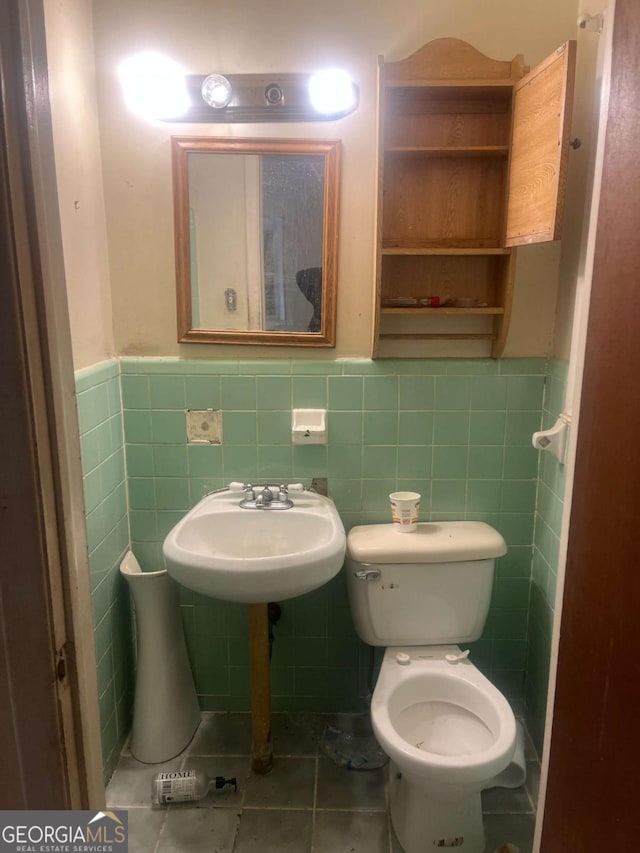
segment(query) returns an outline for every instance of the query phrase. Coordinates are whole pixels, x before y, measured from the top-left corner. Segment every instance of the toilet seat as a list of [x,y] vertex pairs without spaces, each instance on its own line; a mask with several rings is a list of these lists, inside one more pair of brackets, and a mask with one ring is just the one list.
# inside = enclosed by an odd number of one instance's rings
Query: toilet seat
[[419,647],[387,648],[372,699],[371,714],[373,728],[381,746],[399,768],[425,784],[433,777],[435,785],[480,789],[509,764],[515,750],[516,728],[513,712],[505,698],[477,668],[466,659],[453,663],[444,656],[460,654],[457,646],[424,646]]

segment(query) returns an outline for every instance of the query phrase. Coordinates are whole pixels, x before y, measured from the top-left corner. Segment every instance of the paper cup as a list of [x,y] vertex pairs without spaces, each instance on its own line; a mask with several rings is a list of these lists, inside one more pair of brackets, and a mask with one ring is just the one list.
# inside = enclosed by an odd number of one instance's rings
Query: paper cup
[[392,519],[396,532],[405,533],[412,532],[417,529],[418,515],[420,503],[421,495],[414,492],[396,492],[389,495],[391,505]]

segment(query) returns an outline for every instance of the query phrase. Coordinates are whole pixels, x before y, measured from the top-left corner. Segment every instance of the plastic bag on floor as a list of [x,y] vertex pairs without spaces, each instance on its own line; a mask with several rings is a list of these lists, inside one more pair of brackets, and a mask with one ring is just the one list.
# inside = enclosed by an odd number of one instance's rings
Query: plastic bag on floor
[[320,743],[323,753],[336,764],[354,770],[371,770],[383,767],[388,762],[388,757],[379,746],[373,734],[356,734],[338,729],[328,724],[324,730]]

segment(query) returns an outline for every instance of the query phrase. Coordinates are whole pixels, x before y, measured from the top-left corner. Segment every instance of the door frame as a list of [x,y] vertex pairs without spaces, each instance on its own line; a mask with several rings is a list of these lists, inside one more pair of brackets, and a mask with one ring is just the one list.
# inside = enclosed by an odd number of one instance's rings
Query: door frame
[[11,0],[0,7],[0,259],[2,263],[4,311],[0,312],[5,390],[0,402],[3,412],[1,453],[4,457],[2,491],[4,552],[0,591],[3,621],[0,642],[0,665],[8,687],[0,704],[3,738],[16,776],[1,773],[3,809],[100,808],[105,802],[80,452],[48,86],[43,0]]

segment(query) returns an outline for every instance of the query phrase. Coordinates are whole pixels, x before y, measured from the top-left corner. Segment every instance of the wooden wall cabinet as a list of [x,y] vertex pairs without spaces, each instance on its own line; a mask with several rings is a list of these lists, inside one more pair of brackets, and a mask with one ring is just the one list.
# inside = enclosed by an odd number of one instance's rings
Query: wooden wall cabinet
[[494,61],[459,39],[440,39],[430,42],[402,62],[380,63],[379,167],[376,293],[372,350],[374,356],[395,355],[385,351],[385,340],[475,339],[488,341],[491,356],[499,358],[504,348],[511,314],[516,246],[559,239],[569,146],[569,133],[575,61],[575,42],[567,42],[528,74],[521,55],[510,61]]

